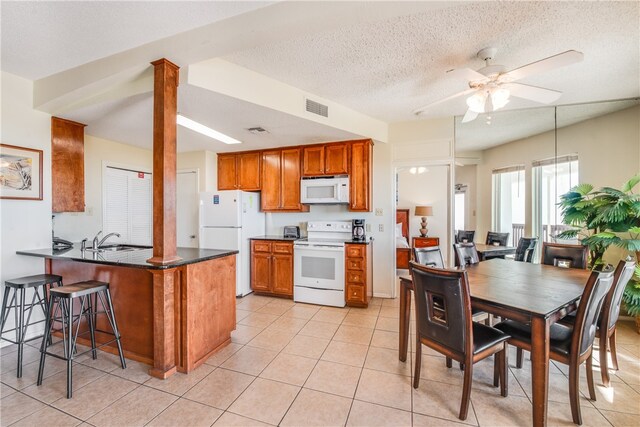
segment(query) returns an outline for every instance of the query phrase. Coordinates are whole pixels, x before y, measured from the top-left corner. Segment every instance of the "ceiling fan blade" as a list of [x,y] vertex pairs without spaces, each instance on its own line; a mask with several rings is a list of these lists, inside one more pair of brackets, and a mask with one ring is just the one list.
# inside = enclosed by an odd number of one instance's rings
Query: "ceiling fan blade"
[[472,109],[468,109],[464,116],[462,120],[462,123],[466,123],[472,121],[476,119],[479,113],[476,112],[471,110]]
[[503,87],[509,90],[511,95],[517,97],[545,104],[549,104],[559,99],[563,92],[519,83],[504,84]]
[[453,77],[457,78],[471,82],[485,82],[489,80],[486,76],[476,71],[469,68],[462,68],[460,69],[454,69],[447,71],[447,75],[453,76]]
[[476,91],[476,89],[471,88],[455,94],[450,96],[431,103],[417,109],[413,111],[413,114],[419,115],[425,111],[433,106],[443,103],[456,98],[470,94]]
[[500,76],[500,80],[504,82],[512,82],[521,79],[530,75],[546,72],[553,69],[569,65],[582,61],[584,57],[584,53],[573,50],[570,50],[523,66],[505,73]]

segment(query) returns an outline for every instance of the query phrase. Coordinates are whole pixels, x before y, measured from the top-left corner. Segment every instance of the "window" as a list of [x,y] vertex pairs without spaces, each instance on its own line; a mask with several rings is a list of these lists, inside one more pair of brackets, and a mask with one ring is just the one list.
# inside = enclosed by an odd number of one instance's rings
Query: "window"
[[112,241],[142,245],[152,245],[152,185],[151,174],[142,172],[106,166],[103,173],[103,235],[114,232],[120,233],[120,238]]
[[508,244],[513,245],[517,244],[519,238],[523,236],[525,223],[525,198],[524,165],[518,165],[510,167],[493,170],[492,207],[492,231],[510,233]]
[[459,190],[457,184],[454,197],[454,230],[466,230],[465,220],[466,206],[466,187],[460,186]]
[[[557,161],[550,159],[533,162],[533,236],[539,236],[541,241],[554,241],[557,234],[568,228],[562,222],[561,210],[558,205],[561,195],[566,193],[574,186],[578,184],[578,155],[569,155],[568,156],[558,157]],[[576,243],[569,240],[567,243]]]

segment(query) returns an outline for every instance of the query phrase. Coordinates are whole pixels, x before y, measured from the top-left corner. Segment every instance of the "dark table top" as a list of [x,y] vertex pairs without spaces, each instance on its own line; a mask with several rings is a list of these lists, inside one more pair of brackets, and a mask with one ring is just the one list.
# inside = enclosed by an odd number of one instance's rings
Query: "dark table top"
[[163,265],[156,265],[148,263],[147,260],[152,257],[153,248],[147,248],[130,251],[116,251],[112,252],[108,251],[97,253],[88,251],[82,252],[80,249],[80,243],[75,243],[73,248],[59,250],[55,250],[51,248],[16,251],[17,254],[43,258],[67,260],[101,264],[150,269],[165,269],[210,260],[236,254],[239,251],[231,250],[199,249],[200,248],[177,248],[177,254],[181,259],[171,263]]
[[490,245],[484,244],[476,243],[476,250],[481,253],[488,252],[510,252],[515,253],[516,248],[511,246]]
[[[472,299],[486,302],[496,306],[509,307],[533,315],[547,317],[563,307],[575,302],[581,297],[584,286],[590,274],[589,270],[572,269],[500,259],[491,259],[466,268],[469,281],[471,295]],[[405,281],[412,278],[404,276]]]

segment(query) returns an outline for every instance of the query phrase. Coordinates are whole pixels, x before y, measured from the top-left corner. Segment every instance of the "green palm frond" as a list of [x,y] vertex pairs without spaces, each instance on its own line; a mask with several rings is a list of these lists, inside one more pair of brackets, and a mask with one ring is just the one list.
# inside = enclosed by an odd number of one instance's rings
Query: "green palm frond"
[[582,196],[584,196],[591,192],[594,188],[594,186],[590,184],[586,183],[576,185],[573,189],[572,187],[571,191],[579,194]]
[[623,191],[609,187],[604,187],[600,189],[600,192],[618,198],[624,197],[626,195]]
[[622,186],[622,191],[626,193],[627,193],[631,192],[636,185],[640,182],[640,174],[637,175],[633,177]]

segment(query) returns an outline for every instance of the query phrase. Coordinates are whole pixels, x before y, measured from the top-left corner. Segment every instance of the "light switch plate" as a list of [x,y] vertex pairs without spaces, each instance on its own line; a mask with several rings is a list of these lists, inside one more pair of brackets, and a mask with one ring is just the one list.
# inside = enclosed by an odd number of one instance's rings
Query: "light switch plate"
[[384,232],[384,226],[383,224],[379,224],[378,231],[380,232]]

